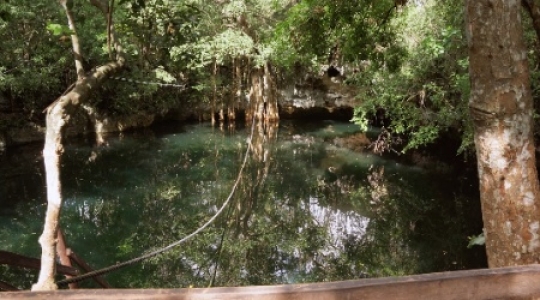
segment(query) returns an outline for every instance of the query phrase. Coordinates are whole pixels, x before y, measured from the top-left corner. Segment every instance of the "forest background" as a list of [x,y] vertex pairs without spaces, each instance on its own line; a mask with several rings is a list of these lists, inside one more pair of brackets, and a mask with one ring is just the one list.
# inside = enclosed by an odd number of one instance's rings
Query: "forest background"
[[[338,67],[344,85],[354,87],[357,103],[352,120],[364,128],[375,120],[384,126],[382,149],[396,148],[402,152],[445,139],[457,138],[461,142],[456,154],[473,157],[473,133],[468,100],[470,94],[469,61],[462,1],[375,1],[303,0],[215,1],[197,0],[175,1],[98,1],[80,2],[61,0],[62,7],[54,2],[12,1],[4,0],[0,5],[0,34],[3,39],[0,60],[0,144],[9,146],[11,129],[24,127],[42,128],[45,122],[43,111],[54,106],[55,101],[75,90],[83,79],[94,76],[96,81],[87,85],[92,92],[83,91],[84,99],[70,98],[73,103],[81,105],[95,129],[104,128],[107,119],[152,115],[165,119],[173,112],[182,112],[200,119],[236,120],[237,105],[245,99],[264,92],[266,98],[277,101],[249,107],[244,111],[247,118],[253,115],[260,119],[275,120],[279,118],[276,90],[286,82],[308,82],[333,66]],[[538,99],[538,43],[531,21],[524,17],[522,22],[530,67],[533,99]],[[131,80],[128,84],[113,79],[109,73]],[[211,113],[196,111],[205,104]],[[73,53],[77,67],[73,69]],[[64,21],[67,13],[69,26]]]
[[[451,131],[462,139],[461,152],[471,147],[472,140],[466,100],[469,94],[468,57],[464,35],[462,1],[448,1],[441,5],[432,0],[414,1],[403,6],[393,1],[300,1],[278,0],[250,1],[117,1],[114,11],[115,28],[126,57],[127,66],[118,76],[137,81],[186,84],[186,89],[170,88],[146,84],[132,84],[115,80],[107,81],[102,88],[95,91],[90,102],[102,115],[123,116],[142,114],[164,116],[174,110],[195,114],[193,107],[205,103],[218,108],[230,106],[231,98],[245,96],[249,90],[247,76],[254,67],[270,66],[279,86],[286,82],[305,82],[306,78],[319,76],[329,65],[334,65],[342,71],[345,84],[357,87],[357,105],[354,121],[365,126],[382,107],[385,111],[385,118],[393,121],[386,128],[395,136],[408,137],[404,150],[433,142],[442,133]],[[0,60],[0,130],[5,144],[9,144],[9,128],[44,124],[43,110],[76,80],[70,34],[62,8],[56,2],[4,1],[0,5],[0,34],[3,39]],[[73,12],[82,49],[84,65],[86,72],[109,61],[107,41],[107,24],[99,12],[86,1],[73,2]],[[529,29],[530,51],[535,52],[534,32]]]

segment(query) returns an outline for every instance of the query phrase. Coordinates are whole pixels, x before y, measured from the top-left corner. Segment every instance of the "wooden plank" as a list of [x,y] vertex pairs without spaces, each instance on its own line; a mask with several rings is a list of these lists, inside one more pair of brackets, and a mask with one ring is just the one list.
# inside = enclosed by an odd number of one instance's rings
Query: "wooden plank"
[[50,292],[5,292],[0,294],[2,299],[63,299],[74,300],[93,299],[106,300],[119,299],[134,300],[138,299],[179,300],[202,300],[217,299],[230,300],[234,299],[281,300],[334,300],[351,299],[374,300],[413,300],[424,299],[447,300],[461,300],[472,299],[479,300],[504,299],[523,300],[540,299],[540,265],[527,266],[437,273],[409,276],[322,283],[222,288],[174,289],[125,289],[65,290]]
[[[56,251],[61,264],[65,266],[72,267],[71,260],[69,256],[68,257],[68,252],[70,252],[66,245],[65,238],[63,232],[63,230],[59,227],[58,229],[57,236]],[[76,289],[78,288],[78,284],[76,283],[71,283],[68,285],[70,289]],[[69,275],[64,275],[68,279],[74,277],[70,275]]]
[[[4,264],[12,266],[27,268],[38,270],[40,269],[40,259],[25,256],[10,252],[6,251],[0,251],[0,264]],[[56,268],[58,273],[65,275],[65,274],[75,276],[79,274],[78,270],[74,268],[61,265],[62,264],[57,264]]]
[[2,281],[0,281],[0,290],[13,291],[18,291],[19,289],[13,286],[12,285]]

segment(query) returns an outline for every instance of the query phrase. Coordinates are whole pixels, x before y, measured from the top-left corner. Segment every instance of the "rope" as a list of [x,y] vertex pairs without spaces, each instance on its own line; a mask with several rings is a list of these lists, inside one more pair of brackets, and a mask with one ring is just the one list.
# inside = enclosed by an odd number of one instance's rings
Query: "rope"
[[162,87],[174,87],[178,88],[185,89],[186,85],[187,84],[178,84],[168,83],[152,82],[136,80],[122,77],[110,76],[109,78],[111,79],[133,83],[148,85],[156,85]]
[[55,282],[59,286],[64,286],[70,283],[74,283],[105,274],[142,261],[146,259],[151,258],[167,251],[181,244],[190,239],[208,227],[212,223],[213,223],[226,207],[230,201],[241,179],[241,176],[247,163],[249,152],[251,148],[251,142],[253,139],[255,121],[253,119],[252,123],[251,134],[245,154],[244,159],[234,184],[226,200],[217,212],[207,222],[187,236],[158,250],[151,252],[130,260],[97,270],[93,271],[74,277]]

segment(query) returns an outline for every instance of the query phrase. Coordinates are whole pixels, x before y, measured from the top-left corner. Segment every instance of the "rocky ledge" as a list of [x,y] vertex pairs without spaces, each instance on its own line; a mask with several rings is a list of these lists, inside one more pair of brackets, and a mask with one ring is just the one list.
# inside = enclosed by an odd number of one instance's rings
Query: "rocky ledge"
[[[356,103],[353,89],[339,82],[339,78],[325,76],[321,78],[311,78],[299,83],[289,85],[279,91],[280,99],[278,105],[281,119],[318,119],[351,120]],[[130,116],[115,116],[99,117],[91,122],[87,114],[82,110],[73,117],[66,130],[66,136],[74,136],[94,132],[101,134],[109,132],[119,132],[131,129],[148,127],[157,121],[168,119],[179,121],[185,121],[197,115],[204,115],[209,116],[208,112],[201,111],[201,107],[192,107],[193,112],[188,112],[186,108],[169,111],[169,117],[158,117],[153,114],[138,114]],[[43,141],[45,132],[44,125],[36,122],[25,121],[21,127],[0,127],[0,152],[7,147],[29,143]],[[0,120],[7,120],[11,118],[22,119],[21,115],[11,114],[0,114]],[[172,112],[181,110],[181,114]],[[12,121],[7,124],[14,124]]]
[[280,117],[286,119],[306,119],[310,118],[317,119],[325,119],[348,120],[352,118],[354,108],[357,104],[354,97],[355,93],[353,89],[341,83],[339,78],[334,77],[330,78],[325,76],[321,78],[309,78],[302,83],[291,85],[280,91],[281,98],[279,103],[280,111]]

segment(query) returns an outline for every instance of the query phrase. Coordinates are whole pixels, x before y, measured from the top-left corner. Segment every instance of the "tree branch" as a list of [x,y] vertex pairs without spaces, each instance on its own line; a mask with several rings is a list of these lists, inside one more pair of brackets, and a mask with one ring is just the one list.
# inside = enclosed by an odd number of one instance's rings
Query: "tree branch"
[[78,79],[82,79],[84,76],[83,58],[79,41],[75,26],[74,18],[71,9],[73,0],[59,0],[60,5],[64,8],[68,22],[69,29],[72,31],[71,37],[76,69]]
[[116,58],[115,56],[116,61],[122,64],[126,61],[123,55],[123,51],[121,46],[117,38],[115,33],[114,24],[112,21],[112,13],[114,2],[115,1],[111,1],[111,5],[109,8],[109,3],[105,0],[89,0],[91,4],[100,10],[104,15],[107,20],[107,26],[109,41],[109,43],[113,45],[116,53]]
[[109,54],[109,58],[112,59],[113,59],[113,57],[111,47],[111,32],[112,18],[114,11],[114,0],[110,0],[110,1],[107,13],[107,46]]

